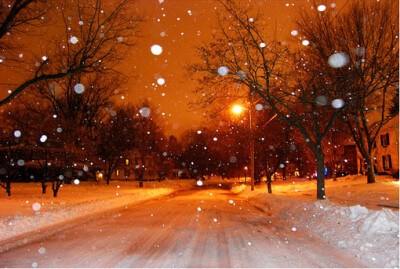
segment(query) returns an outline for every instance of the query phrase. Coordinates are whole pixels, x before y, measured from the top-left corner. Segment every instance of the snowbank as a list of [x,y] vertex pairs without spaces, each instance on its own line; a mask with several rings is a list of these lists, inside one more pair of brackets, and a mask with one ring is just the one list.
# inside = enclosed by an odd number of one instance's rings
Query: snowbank
[[242,192],[246,189],[246,185],[242,184],[241,185],[235,186],[233,188],[232,187],[230,191],[236,194],[238,194]]
[[110,210],[120,208],[132,204],[148,200],[159,196],[171,194],[179,190],[183,190],[192,188],[195,182],[192,180],[185,180],[173,181],[167,180],[162,182],[144,182],[144,188],[138,188],[138,182],[124,182],[112,181],[110,185],[88,182],[81,182],[78,186],[70,185],[64,185],[56,198],[52,198],[52,192],[49,188],[46,194],[41,194],[41,188],[39,184],[35,183],[16,183],[12,184],[12,197],[6,197],[4,192],[0,197],[0,202],[2,205],[2,210],[0,214],[0,243],[0,251],[4,251],[4,243],[37,230],[43,230],[48,229],[52,226],[77,219],[94,215]]
[[365,261],[369,261],[372,267],[399,267],[399,211],[383,208],[379,210],[368,209],[367,207],[359,205],[349,206],[342,206],[337,203],[328,200],[320,201],[315,200],[299,199],[295,196],[269,195],[266,194],[266,187],[258,188],[258,192],[250,192],[248,187],[241,195],[245,197],[249,202],[253,204],[279,219],[285,220],[293,227],[291,231],[306,231],[314,234],[314,236],[324,238],[328,243],[344,249],[355,256]]

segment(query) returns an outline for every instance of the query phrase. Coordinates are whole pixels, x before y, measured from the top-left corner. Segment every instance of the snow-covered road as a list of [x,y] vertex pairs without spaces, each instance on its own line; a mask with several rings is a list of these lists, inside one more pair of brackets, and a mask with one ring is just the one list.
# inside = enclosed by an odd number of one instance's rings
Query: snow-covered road
[[289,220],[278,219],[272,214],[254,206],[242,198],[224,189],[202,189],[204,190],[181,191],[172,196],[165,196],[141,204],[129,206],[122,210],[107,213],[97,217],[81,221],[72,227],[67,228],[39,242],[23,245],[0,254],[0,267],[221,267],[367,267],[355,257],[344,250],[330,245],[310,231],[305,230],[299,231],[295,230]]

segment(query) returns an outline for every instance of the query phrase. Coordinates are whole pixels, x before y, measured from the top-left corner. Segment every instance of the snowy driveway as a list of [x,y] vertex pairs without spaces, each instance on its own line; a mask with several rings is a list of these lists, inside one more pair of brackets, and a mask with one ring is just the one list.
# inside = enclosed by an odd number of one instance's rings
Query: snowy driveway
[[278,219],[268,212],[264,212],[229,191],[221,189],[204,189],[178,192],[173,196],[166,196],[137,205],[133,205],[119,211],[110,212],[101,216],[81,221],[71,228],[66,229],[39,242],[28,244],[0,254],[0,267],[221,267],[365,267],[365,264],[360,264],[355,257],[338,248],[326,244],[323,240],[311,233],[293,231],[290,221]]

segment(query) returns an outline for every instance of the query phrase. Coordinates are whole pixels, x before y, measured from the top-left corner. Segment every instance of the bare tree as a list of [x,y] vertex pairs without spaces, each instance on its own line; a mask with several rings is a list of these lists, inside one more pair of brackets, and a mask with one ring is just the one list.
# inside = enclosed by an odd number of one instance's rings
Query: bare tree
[[[67,135],[66,139],[87,137],[92,140],[96,133],[96,129],[100,124],[102,120],[106,116],[113,104],[117,95],[122,94],[121,85],[123,81],[121,76],[110,74],[102,75],[98,73],[92,74],[84,74],[80,73],[59,80],[55,80],[49,85],[42,83],[31,89],[21,99],[27,109],[31,111],[40,111],[44,104],[50,107],[50,109],[45,116],[57,118],[59,125]],[[86,85],[84,92],[76,92],[75,84]],[[33,99],[38,102],[32,102]]]
[[355,142],[365,161],[368,175],[367,183],[375,183],[375,178],[373,164],[373,146],[381,129],[391,118],[388,110],[389,102],[392,96],[398,93],[399,53],[398,39],[399,31],[399,2],[390,0],[370,3],[364,0],[354,1],[337,14],[332,10],[327,10],[322,13],[318,11],[314,2],[314,9],[303,11],[298,22],[300,34],[311,43],[307,52],[307,58],[313,58],[314,65],[310,67],[310,72],[321,75],[325,84],[340,84],[339,91],[343,92],[343,100],[349,104],[344,119]]
[[[201,60],[199,64],[193,64],[188,67],[199,80],[205,91],[209,89],[216,90],[209,85],[229,82],[242,84],[248,87],[251,104],[256,100],[252,98],[260,98],[286,123],[296,129],[301,135],[315,156],[317,167],[317,199],[325,199],[324,170],[324,156],[322,146],[322,141],[329,132],[334,121],[342,111],[343,107],[335,108],[326,104],[326,100],[334,100],[340,97],[334,89],[334,85],[319,85],[317,76],[308,72],[309,62],[305,61],[301,53],[291,54],[284,45],[276,41],[270,41],[269,34],[265,32],[259,15],[252,13],[246,6],[240,6],[233,0],[221,1],[225,12],[219,15],[219,34],[213,41],[198,48],[198,54]],[[215,92],[208,92],[207,96],[212,96]]]
[[161,129],[161,123],[159,120],[159,110],[148,101],[146,100],[136,104],[131,114],[133,127],[134,143],[133,152],[132,153],[135,165],[135,173],[139,181],[139,186],[143,188],[143,181],[145,173],[148,169],[146,160],[154,158],[156,154],[160,152],[160,141],[164,136]]
[[[48,27],[50,33],[56,33],[50,39],[54,42],[45,49],[46,56],[36,55],[33,64],[27,66],[30,76],[22,83],[14,87],[10,95],[0,101],[0,106],[9,102],[29,87],[43,81],[49,81],[80,73],[100,73],[115,72],[115,68],[124,58],[133,44],[133,39],[138,30],[138,26],[141,20],[137,15],[133,15],[129,8],[130,0],[121,0],[111,5],[105,4],[103,0],[89,1],[60,1],[49,12],[55,19],[54,24]],[[27,9],[33,1],[14,1],[17,2],[26,2],[26,5],[20,5],[21,10],[19,14],[29,13]],[[6,40],[11,46],[13,41]],[[29,20],[22,23],[28,24]],[[5,20],[2,24],[7,24]],[[0,37],[3,42],[4,37]]]
[[121,157],[128,154],[133,148],[135,144],[133,116],[134,114],[134,107],[130,105],[125,105],[127,106],[115,107],[110,110],[110,114],[107,119],[104,120],[99,129],[95,141],[96,155],[100,157],[101,166],[104,166],[105,177],[108,186],[112,174],[121,162]]
[[[12,57],[11,51],[17,46],[12,43],[9,36],[11,36],[15,33],[26,33],[26,28],[30,26],[39,26],[43,25],[43,20],[40,19],[46,14],[47,10],[45,1],[41,0],[9,0],[0,2],[0,48],[2,53],[6,53],[7,56]],[[0,59],[4,60],[9,58],[2,55]]]

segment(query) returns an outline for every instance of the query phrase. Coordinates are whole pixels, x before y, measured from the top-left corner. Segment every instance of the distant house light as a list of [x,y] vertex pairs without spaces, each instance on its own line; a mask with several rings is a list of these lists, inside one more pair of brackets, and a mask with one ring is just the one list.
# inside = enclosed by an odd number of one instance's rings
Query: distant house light
[[129,165],[129,159],[126,159],[126,165]]

